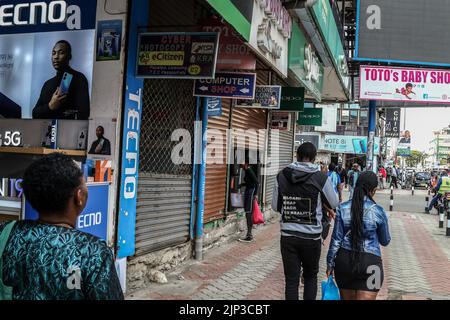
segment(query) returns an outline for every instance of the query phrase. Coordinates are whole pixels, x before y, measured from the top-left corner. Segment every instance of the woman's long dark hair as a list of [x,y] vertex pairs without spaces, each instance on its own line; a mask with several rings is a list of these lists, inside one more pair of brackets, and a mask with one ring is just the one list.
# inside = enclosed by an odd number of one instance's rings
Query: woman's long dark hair
[[360,254],[362,250],[363,235],[364,229],[363,221],[364,207],[364,200],[366,196],[375,203],[371,196],[372,191],[377,187],[378,183],[377,175],[370,171],[366,171],[361,173],[357,180],[353,195],[351,209],[351,237],[352,251],[351,264],[353,267],[353,272],[358,273],[361,271],[359,267],[360,259]]

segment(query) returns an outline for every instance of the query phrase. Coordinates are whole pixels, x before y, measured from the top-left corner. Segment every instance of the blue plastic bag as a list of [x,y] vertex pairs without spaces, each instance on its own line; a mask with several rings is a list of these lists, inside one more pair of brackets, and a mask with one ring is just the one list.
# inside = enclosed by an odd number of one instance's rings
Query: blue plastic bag
[[339,290],[331,274],[327,281],[322,281],[322,300],[340,300],[340,295]]

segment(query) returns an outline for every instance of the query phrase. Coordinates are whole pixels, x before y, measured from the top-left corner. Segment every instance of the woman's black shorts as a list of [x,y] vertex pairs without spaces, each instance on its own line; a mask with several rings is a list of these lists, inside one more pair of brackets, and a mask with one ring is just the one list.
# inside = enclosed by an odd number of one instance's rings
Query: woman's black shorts
[[353,272],[353,267],[351,264],[351,257],[352,251],[340,248],[335,261],[334,276],[339,289],[358,290],[365,291],[378,292],[383,284],[384,278],[383,266],[381,257],[368,253],[360,253],[360,268],[355,272]]

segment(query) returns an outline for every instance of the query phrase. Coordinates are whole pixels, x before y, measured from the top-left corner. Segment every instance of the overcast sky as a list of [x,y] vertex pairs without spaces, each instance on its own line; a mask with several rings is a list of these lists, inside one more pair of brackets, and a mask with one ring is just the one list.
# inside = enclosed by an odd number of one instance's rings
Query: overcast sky
[[450,108],[435,107],[433,108],[428,107],[426,108],[402,108],[402,116],[401,129],[403,132],[404,117],[406,109],[406,129],[411,131],[411,150],[428,151],[430,144],[429,144],[433,137],[432,131],[439,130],[450,125]]

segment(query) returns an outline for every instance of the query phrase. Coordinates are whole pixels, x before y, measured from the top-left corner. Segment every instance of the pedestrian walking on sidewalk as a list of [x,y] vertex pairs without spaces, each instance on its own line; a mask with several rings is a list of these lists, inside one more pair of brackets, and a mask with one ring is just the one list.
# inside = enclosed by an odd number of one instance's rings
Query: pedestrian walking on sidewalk
[[113,252],[103,240],[75,229],[79,215],[86,206],[88,191],[82,172],[77,165],[70,157],[60,154],[53,154],[39,159],[28,168],[24,175],[23,188],[26,199],[38,213],[39,217],[38,221],[28,221],[10,222],[0,226],[0,300],[124,300],[123,294],[115,268]]
[[280,212],[282,216],[281,227],[281,251],[286,282],[285,293],[286,300],[299,300],[299,284],[301,271],[304,279],[304,300],[315,300],[317,295],[317,275],[319,271],[319,264],[322,242],[322,219],[324,214],[323,206],[329,208],[329,215],[334,218],[334,210],[339,204],[338,195],[335,191],[331,179],[321,171],[319,166],[314,164],[317,153],[316,147],[311,142],[306,142],[297,149],[297,161],[278,173],[274,189],[272,203],[273,210]]
[[386,172],[385,168],[382,166],[381,166],[378,173],[379,177],[379,184],[381,188],[381,189],[385,189],[384,180],[385,180],[387,175]]
[[391,174],[391,180],[390,187],[393,186],[397,189],[398,189],[398,182],[397,184],[399,173],[399,169],[398,171],[395,165],[392,169]]
[[338,170],[337,171],[340,176],[341,180],[341,190],[343,190],[347,187],[348,183],[348,178],[347,171],[344,166],[340,163],[338,166]]
[[341,180],[340,176],[337,171],[336,166],[334,163],[330,163],[328,167],[328,171],[329,170],[327,174],[331,179],[336,193],[338,193],[340,203],[342,201],[341,186]]
[[247,228],[247,235],[243,238],[239,239],[239,241],[244,242],[253,242],[252,228],[253,230],[253,206],[254,200],[258,199],[257,195],[259,187],[259,181],[257,175],[252,167],[251,167],[247,161],[245,164],[241,165],[241,167],[244,171],[244,183],[241,184],[240,187],[245,187],[244,200],[244,208],[246,216]]
[[360,174],[359,165],[356,163],[354,163],[351,170],[348,172],[349,188],[350,194],[349,199],[351,199],[353,195],[354,189],[356,185],[358,178]]
[[380,246],[387,246],[391,239],[389,231],[387,215],[383,208],[375,203],[373,199],[378,183],[376,174],[370,171],[366,171],[361,174],[357,182],[352,200],[341,204],[337,210],[335,224],[327,257],[327,278],[333,274],[340,291],[342,300],[375,300],[383,283],[384,277]]

